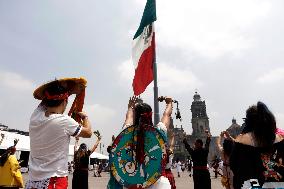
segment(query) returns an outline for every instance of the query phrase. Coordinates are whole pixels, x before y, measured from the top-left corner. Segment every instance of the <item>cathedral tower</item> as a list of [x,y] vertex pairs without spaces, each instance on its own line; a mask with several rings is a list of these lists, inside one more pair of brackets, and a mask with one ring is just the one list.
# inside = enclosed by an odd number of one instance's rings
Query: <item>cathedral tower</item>
[[194,101],[193,101],[191,106],[192,118],[191,123],[192,121],[192,130],[193,128],[192,136],[197,138],[201,138],[206,137],[205,129],[206,131],[207,129],[210,133],[209,123],[209,119],[206,112],[206,106],[205,101],[201,101],[201,97],[200,96],[196,91],[195,94],[193,97]]

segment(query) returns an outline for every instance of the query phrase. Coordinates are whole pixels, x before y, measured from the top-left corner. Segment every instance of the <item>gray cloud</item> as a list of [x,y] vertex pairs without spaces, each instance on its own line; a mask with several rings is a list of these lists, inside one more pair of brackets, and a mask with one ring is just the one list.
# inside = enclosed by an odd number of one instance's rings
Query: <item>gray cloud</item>
[[[85,76],[88,81],[86,100],[86,111],[93,115],[92,121],[94,129],[103,130],[104,144],[108,143],[112,134],[118,134],[124,121],[128,98],[132,95],[131,62],[130,63],[132,37],[138,26],[143,12],[145,1],[133,1],[129,0],[115,1],[54,1],[36,1],[14,2],[8,1],[0,3],[0,83],[1,87],[0,122],[7,124],[11,127],[27,130],[30,115],[38,102],[33,99],[32,94],[34,88],[39,85],[56,77]],[[281,82],[283,78],[283,48],[284,40],[282,36],[284,31],[283,20],[283,2],[278,0],[250,0],[228,1],[223,0],[199,2],[188,0],[174,1],[166,0],[157,2],[157,9],[158,19],[156,23],[157,39],[157,58],[159,77],[159,90],[161,95],[169,95],[180,101],[180,107],[183,118],[182,124],[176,121],[176,125],[183,125],[187,132],[191,131],[191,118],[190,107],[195,88],[197,88],[202,98],[206,101],[208,113],[212,133],[216,135],[222,130],[229,126],[234,116],[240,124],[246,108],[259,100],[265,101],[277,117],[279,128],[284,126],[282,99],[284,92]],[[151,84],[142,96],[146,101],[153,105],[153,88]],[[7,85],[7,72],[9,78],[17,78]],[[19,93],[18,89],[27,89]],[[161,104],[160,112],[165,106]]]

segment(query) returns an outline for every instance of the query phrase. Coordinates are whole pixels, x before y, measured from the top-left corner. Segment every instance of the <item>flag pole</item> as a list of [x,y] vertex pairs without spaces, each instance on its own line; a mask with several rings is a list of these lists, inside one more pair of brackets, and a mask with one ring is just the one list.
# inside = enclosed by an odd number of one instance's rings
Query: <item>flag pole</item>
[[[158,93],[157,75],[157,71],[156,56],[156,47],[155,48],[153,64],[153,70],[154,86],[154,125],[156,126],[159,122],[160,121],[159,110]],[[157,4],[156,3],[156,0],[153,0],[155,5]],[[155,32],[154,34],[154,40],[155,38]],[[156,8],[156,6],[155,6],[155,10]],[[156,46],[156,42],[155,45]]]
[[153,69],[154,85],[154,125],[157,125],[159,122],[160,121],[159,110],[158,93],[157,76],[157,71],[156,56],[156,52],[155,50],[153,65]]

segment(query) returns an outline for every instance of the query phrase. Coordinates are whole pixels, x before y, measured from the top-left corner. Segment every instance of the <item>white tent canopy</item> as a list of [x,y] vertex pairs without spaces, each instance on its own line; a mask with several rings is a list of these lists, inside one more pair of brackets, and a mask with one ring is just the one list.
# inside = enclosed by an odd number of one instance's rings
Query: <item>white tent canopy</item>
[[[90,157],[91,158],[104,159],[108,160],[110,158],[107,156],[97,152],[93,152]],[[74,145],[69,145],[69,156],[74,156]]]
[[108,161],[109,157],[108,156],[95,152],[93,152],[90,157],[91,158],[103,159],[107,159]]
[[29,136],[27,136],[11,132],[5,131],[0,131],[0,133],[5,135],[4,138],[4,139],[0,146],[0,149],[7,149],[9,147],[14,145],[14,139],[19,139],[18,144],[17,142],[16,149],[19,151],[30,151],[30,140]]
[[[14,139],[19,139],[19,140],[16,147],[17,151],[30,151],[30,138],[29,136],[21,135],[19,134],[6,131],[0,131],[1,134],[2,132],[5,136],[3,141],[0,145],[0,149],[6,149],[11,146],[14,145]],[[90,157],[92,158],[103,159],[109,159],[109,157],[105,155],[101,154],[97,152],[93,152]],[[74,145],[69,145],[69,155],[70,159],[74,159],[72,158],[74,155]]]

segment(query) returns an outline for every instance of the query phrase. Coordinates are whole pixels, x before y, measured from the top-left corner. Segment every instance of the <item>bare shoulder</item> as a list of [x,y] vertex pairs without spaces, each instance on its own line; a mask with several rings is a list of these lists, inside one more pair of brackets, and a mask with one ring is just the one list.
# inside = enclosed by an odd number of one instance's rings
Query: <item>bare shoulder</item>
[[236,137],[235,142],[236,142],[247,145],[254,146],[252,140],[251,133],[247,133],[245,134],[241,134]]
[[277,134],[276,133],[275,142],[276,143],[281,142],[283,139],[284,141],[284,139],[283,135]]
[[242,142],[246,136],[246,134],[241,134],[237,136],[235,140],[237,142]]
[[[254,146],[255,146],[255,145],[252,139],[252,134],[250,133],[245,133],[247,134],[242,134],[238,135],[236,139],[235,138],[235,142],[236,142],[247,145]],[[282,141],[283,139],[284,141],[284,136],[277,134],[276,133],[275,142],[273,143],[277,143]]]

